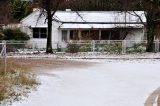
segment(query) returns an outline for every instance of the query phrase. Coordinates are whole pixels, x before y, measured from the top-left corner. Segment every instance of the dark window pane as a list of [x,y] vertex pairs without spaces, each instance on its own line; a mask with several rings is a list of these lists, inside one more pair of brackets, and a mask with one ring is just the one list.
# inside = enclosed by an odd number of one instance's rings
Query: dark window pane
[[91,40],[99,40],[99,30],[91,30],[90,32],[90,36]]
[[62,41],[67,41],[67,32],[68,31],[64,30],[62,32]]
[[33,38],[39,38],[39,34],[33,34]]
[[40,38],[47,38],[47,34],[41,34]]
[[47,33],[47,29],[45,28],[41,28],[40,31],[40,33]]
[[112,34],[111,39],[112,40],[120,40],[120,31],[114,30],[112,31],[111,32],[111,36]]
[[47,38],[47,29],[45,28],[33,28],[33,38]]
[[102,31],[101,34],[101,40],[109,40],[111,35],[110,36],[110,31]]
[[85,40],[91,40],[90,37],[90,31],[89,30],[85,30],[81,32],[81,36],[82,38],[80,39]]
[[70,31],[70,40],[73,40],[73,31]]
[[39,28],[33,28],[33,33],[39,33]]

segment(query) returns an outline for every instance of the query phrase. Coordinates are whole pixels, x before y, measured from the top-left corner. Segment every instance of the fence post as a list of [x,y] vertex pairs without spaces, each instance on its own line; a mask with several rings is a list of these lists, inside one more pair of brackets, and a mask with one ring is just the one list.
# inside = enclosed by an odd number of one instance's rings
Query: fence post
[[93,39],[92,44],[92,52],[95,52],[95,41]]
[[6,47],[6,41],[2,41],[3,45],[2,54],[4,61],[4,74],[6,74],[7,66],[7,60]]
[[159,52],[159,40],[157,38],[155,41],[155,52]]
[[126,40],[123,40],[122,43],[122,54],[126,54]]
[[32,52],[36,51],[35,50],[35,45],[33,40],[32,42]]

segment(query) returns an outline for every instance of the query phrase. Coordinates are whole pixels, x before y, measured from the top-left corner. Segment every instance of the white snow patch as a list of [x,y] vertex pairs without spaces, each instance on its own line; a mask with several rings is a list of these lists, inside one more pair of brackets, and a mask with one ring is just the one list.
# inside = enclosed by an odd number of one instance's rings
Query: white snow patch
[[156,89],[160,86],[160,61],[149,61],[151,60],[142,61],[136,62],[138,61],[108,61],[92,60],[92,62],[99,62],[92,67],[82,68],[62,69],[60,70],[56,69],[48,74],[55,74],[55,77],[50,76],[40,75],[39,77],[41,81],[42,85],[39,87],[37,92],[33,92],[27,99],[21,102],[16,102],[11,106],[144,106],[145,101],[150,94]]

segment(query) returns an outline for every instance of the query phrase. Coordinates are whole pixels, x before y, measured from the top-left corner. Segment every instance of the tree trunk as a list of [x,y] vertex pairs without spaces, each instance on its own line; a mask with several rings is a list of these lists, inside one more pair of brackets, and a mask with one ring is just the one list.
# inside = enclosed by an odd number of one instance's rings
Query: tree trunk
[[50,0],[48,0],[47,11],[48,25],[48,29],[47,42],[46,53],[53,53],[52,46],[52,15],[51,11],[52,13],[50,5]]
[[50,21],[49,17],[48,20],[48,31],[47,42],[46,53],[53,53],[52,46],[52,20]]
[[3,25],[0,24],[0,33],[2,33],[3,29]]
[[147,43],[146,52],[154,52],[154,27],[148,26],[146,27],[148,27],[147,30]]
[[152,20],[148,18],[147,19],[147,24],[146,28],[147,32],[147,41],[146,52],[154,52],[154,43],[155,29],[155,25],[153,21],[154,20]]

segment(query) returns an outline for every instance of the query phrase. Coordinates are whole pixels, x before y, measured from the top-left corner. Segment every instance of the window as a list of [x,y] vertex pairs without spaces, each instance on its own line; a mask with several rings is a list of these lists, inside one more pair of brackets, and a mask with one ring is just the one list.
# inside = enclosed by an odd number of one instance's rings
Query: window
[[78,34],[78,30],[71,30],[70,33],[70,40],[79,40]]
[[90,39],[93,40],[99,40],[99,30],[90,30]]
[[47,28],[33,28],[33,38],[47,38]]
[[90,31],[88,30],[84,30],[81,32],[82,40],[90,40]]
[[104,30],[102,31],[101,32],[101,40],[120,40],[120,30]]
[[73,34],[73,30],[71,30],[70,33],[70,39],[73,40],[74,39]]
[[64,30],[62,32],[62,41],[67,41],[67,32],[68,31]]
[[101,31],[101,40],[110,40],[111,36],[111,35],[110,31],[106,30],[102,30],[104,31]]

